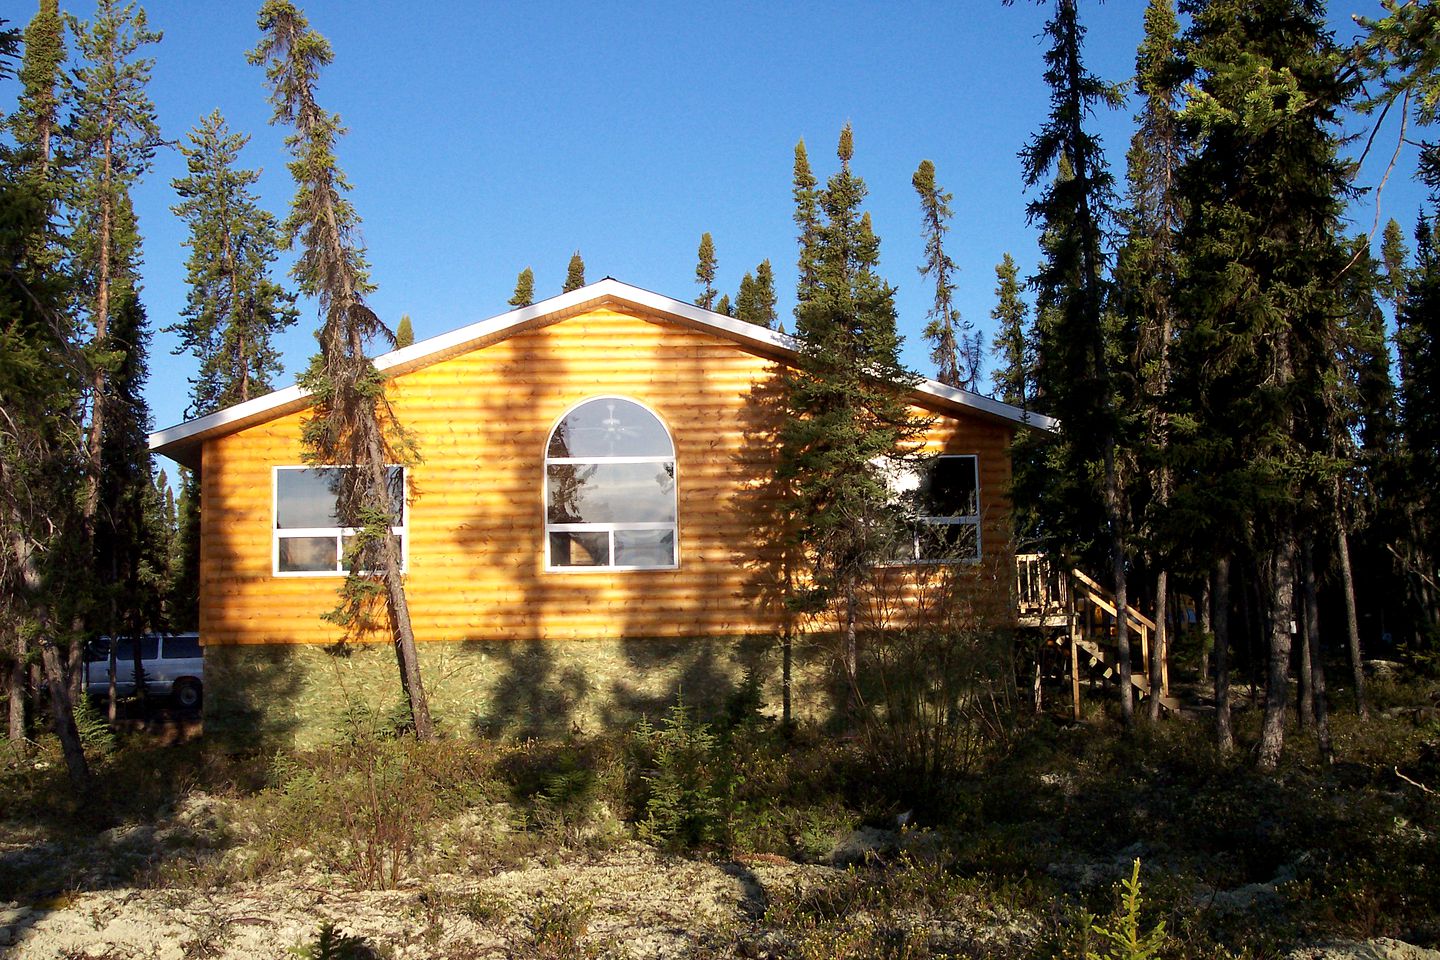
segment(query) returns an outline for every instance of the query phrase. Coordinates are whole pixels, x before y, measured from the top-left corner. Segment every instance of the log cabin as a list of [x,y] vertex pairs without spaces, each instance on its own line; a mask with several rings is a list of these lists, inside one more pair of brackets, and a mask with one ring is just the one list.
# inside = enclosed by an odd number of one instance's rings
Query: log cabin
[[[414,439],[418,457],[394,466],[394,533],[403,548],[408,596],[426,685],[438,720],[452,729],[526,734],[617,725],[683,696],[689,703],[714,704],[747,682],[777,708],[780,634],[793,642],[794,676],[785,671],[797,713],[815,712],[834,699],[836,679],[821,617],[798,627],[776,591],[780,550],[772,482],[781,409],[778,374],[796,360],[796,344],[785,335],[608,278],[570,292],[377,357],[394,413]],[[151,449],[197,472],[201,506],[199,627],[206,657],[205,730],[315,743],[359,711],[382,716],[401,702],[393,651],[384,636],[351,643],[322,615],[335,606],[347,531],[335,514],[332,468],[308,464],[300,441],[308,395],[294,385],[151,435]],[[896,546],[896,570],[960,564],[1004,600],[1013,588],[1009,448],[1018,428],[1053,426],[1047,418],[933,381],[921,381],[910,401],[928,420],[926,478],[899,477],[896,489],[930,490],[909,540]]]

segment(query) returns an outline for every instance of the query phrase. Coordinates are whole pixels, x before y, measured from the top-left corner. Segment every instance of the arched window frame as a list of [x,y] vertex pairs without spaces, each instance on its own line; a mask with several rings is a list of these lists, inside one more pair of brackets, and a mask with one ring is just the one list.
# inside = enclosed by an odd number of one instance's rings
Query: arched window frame
[[[542,471],[542,499],[544,567],[546,572],[568,573],[630,572],[679,569],[679,532],[678,497],[679,475],[673,434],[666,422],[653,407],[632,397],[615,394],[605,394],[586,397],[571,405],[556,420],[546,435]],[[550,518],[550,467],[555,464],[598,464],[645,463],[669,464],[675,482],[670,493],[672,522],[643,521],[576,523],[551,523]],[[650,414],[663,430],[670,447],[670,455],[595,457],[551,457],[550,450],[556,431],[576,411],[587,404],[606,401],[617,401],[635,405]],[[671,532],[671,562],[667,564],[643,565],[615,565],[615,533],[626,530],[661,530]],[[576,565],[555,564],[551,548],[551,532],[607,532],[610,564]]]

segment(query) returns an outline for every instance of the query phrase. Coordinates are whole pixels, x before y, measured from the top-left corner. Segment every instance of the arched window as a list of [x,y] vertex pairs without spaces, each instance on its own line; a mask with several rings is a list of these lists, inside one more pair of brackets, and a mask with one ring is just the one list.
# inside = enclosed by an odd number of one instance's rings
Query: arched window
[[565,414],[550,434],[545,457],[546,569],[607,568],[620,570],[673,568],[678,565],[676,491],[674,448],[669,433],[654,413],[634,401],[616,397],[602,397],[584,401]]

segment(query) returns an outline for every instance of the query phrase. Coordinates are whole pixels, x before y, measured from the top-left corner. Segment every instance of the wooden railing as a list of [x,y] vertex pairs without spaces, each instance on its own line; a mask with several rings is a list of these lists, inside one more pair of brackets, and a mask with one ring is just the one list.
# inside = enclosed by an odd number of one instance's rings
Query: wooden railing
[[[1114,676],[1119,612],[1113,596],[1099,583],[1080,570],[1060,567],[1041,554],[1017,554],[1016,559],[1016,621],[1022,625],[1056,630],[1056,643],[1069,646],[1075,715],[1079,718],[1079,670],[1081,656],[1087,659],[1091,667],[1102,669],[1106,679]],[[1125,608],[1125,620],[1132,646],[1138,642],[1139,662],[1131,677],[1131,684],[1142,695],[1150,695],[1150,646],[1157,624],[1128,603]],[[1169,697],[1168,657],[1161,657],[1161,702],[1173,709],[1179,705]]]

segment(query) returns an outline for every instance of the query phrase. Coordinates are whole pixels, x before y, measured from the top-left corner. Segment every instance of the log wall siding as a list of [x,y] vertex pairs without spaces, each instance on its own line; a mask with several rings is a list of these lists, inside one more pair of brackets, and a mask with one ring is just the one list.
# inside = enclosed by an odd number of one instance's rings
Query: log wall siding
[[[767,633],[779,627],[779,606],[760,599],[774,526],[765,516],[769,499],[757,479],[768,475],[774,452],[774,363],[721,338],[653,318],[599,308],[394,378],[389,387],[395,413],[416,438],[422,461],[409,469],[409,597],[417,639],[433,641],[715,636]],[[550,429],[568,408],[600,394],[630,397],[652,409],[670,430],[676,448],[680,566],[675,570],[548,572],[544,569],[543,455]],[[341,633],[319,617],[334,605],[338,576],[272,576],[272,467],[303,463],[299,413],[207,441],[204,447],[200,630],[207,644],[333,643]],[[992,559],[1009,548],[1010,427],[978,417],[937,418],[927,445],[933,452],[978,454],[984,551]]]

